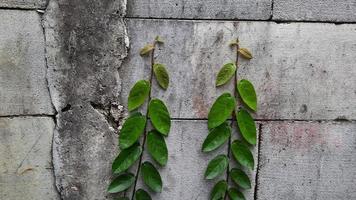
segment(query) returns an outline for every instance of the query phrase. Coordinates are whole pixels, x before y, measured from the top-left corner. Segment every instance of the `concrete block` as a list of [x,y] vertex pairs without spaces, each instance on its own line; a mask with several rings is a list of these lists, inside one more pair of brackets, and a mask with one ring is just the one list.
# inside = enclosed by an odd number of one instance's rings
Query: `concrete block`
[[0,136],[1,140],[0,145],[0,199],[8,200],[13,199],[19,200],[36,199],[60,200],[54,184],[54,178],[52,164],[52,157],[51,153],[52,149],[52,140],[54,127],[55,125],[53,119],[48,117],[16,117],[14,118],[0,118]]
[[209,199],[211,189],[218,180],[226,179],[226,174],[209,181],[204,179],[204,172],[209,161],[217,155],[222,154],[227,154],[228,145],[226,144],[213,152],[207,153],[203,153],[201,150],[202,144],[208,133],[207,125],[207,121],[194,121],[174,120],[172,123],[171,131],[168,137],[165,138],[169,153],[168,164],[164,167],[158,167],[158,164],[153,161],[148,154],[146,149],[143,156],[143,162],[149,160],[156,166],[160,173],[163,183],[163,189],[161,193],[153,193],[143,183],[141,175],[139,177],[136,189],[142,188],[150,192],[152,198],[159,200],[173,199],[188,200],[192,199],[203,200]]
[[46,6],[47,1],[45,0],[2,0],[0,3],[0,8],[15,8],[32,9],[44,9]]
[[354,104],[356,83],[352,77],[356,77],[355,63],[356,45],[354,38],[356,38],[355,25],[351,24],[342,25],[297,23],[291,24],[278,24],[271,22],[217,22],[172,20],[168,21],[160,20],[145,20],[129,19],[128,24],[132,41],[151,41],[155,35],[159,35],[167,41],[157,52],[156,61],[166,65],[170,75],[171,79],[169,88],[165,91],[159,88],[154,79],[152,96],[160,98],[166,102],[173,118],[206,118],[211,105],[220,94],[225,91],[233,92],[233,80],[223,87],[215,88],[215,78],[218,71],[224,63],[234,60],[235,54],[228,46],[230,40],[239,37],[242,46],[250,49],[255,57],[250,61],[241,59],[238,71],[238,79],[247,78],[255,85],[259,101],[256,119],[298,119],[309,120],[332,119],[356,119],[356,104]]
[[273,18],[274,20],[309,21],[317,21],[340,22],[356,22],[356,4],[354,0],[312,0],[314,1],[306,0],[274,0]]
[[44,37],[39,14],[35,11],[7,10],[0,10],[0,98],[0,115],[4,116],[9,115],[23,115],[46,114],[54,114],[46,81],[46,68],[44,46]]
[[262,133],[260,165],[260,169],[258,179],[258,184],[257,199],[263,200],[276,199],[294,200],[299,199],[312,200],[310,199],[323,200],[332,200],[336,199],[345,200],[356,198],[356,190],[355,185],[356,169],[356,140],[355,136],[356,128],[356,124],[352,122],[325,122],[321,123],[315,122],[267,122],[263,124]]
[[200,19],[262,19],[266,20],[270,18],[271,14],[271,0],[254,0],[250,1],[240,0],[196,0],[192,1],[182,0],[137,0],[133,1],[128,1],[128,17],[141,17],[164,18],[177,18]]

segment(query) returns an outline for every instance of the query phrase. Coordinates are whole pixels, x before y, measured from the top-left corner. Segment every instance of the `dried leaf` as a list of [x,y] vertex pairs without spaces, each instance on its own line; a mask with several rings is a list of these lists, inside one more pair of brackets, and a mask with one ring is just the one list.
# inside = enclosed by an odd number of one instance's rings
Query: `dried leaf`
[[147,55],[155,48],[154,45],[150,44],[147,44],[147,45],[143,47],[140,51],[140,55],[142,56],[146,56]]
[[251,53],[248,49],[244,48],[239,48],[238,51],[242,57],[246,58],[247,59],[252,59],[253,58]]
[[163,44],[164,43],[163,39],[159,36],[156,36],[155,41],[158,43]]

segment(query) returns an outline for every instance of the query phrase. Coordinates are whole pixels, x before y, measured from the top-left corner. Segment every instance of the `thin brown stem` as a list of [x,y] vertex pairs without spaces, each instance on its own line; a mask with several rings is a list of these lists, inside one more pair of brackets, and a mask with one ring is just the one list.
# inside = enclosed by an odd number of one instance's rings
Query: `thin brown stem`
[[[233,88],[234,92],[234,96],[236,100],[237,94],[237,80],[238,82],[237,76],[238,64],[239,54],[238,49],[239,51],[239,44],[238,44],[234,46],[236,46],[236,57],[235,61],[236,69],[234,77],[234,86]],[[230,152],[231,150],[231,137],[230,135],[228,142],[228,153],[227,155],[230,161],[231,154]],[[232,116],[231,123],[231,127],[233,127],[236,116],[235,113],[235,112],[236,107],[232,113],[231,118]],[[230,167],[228,167],[226,174],[227,175],[226,180],[227,183],[229,183],[229,179]],[[228,194],[226,191],[225,195],[224,200],[226,200],[228,196]],[[237,40],[238,42],[238,37]]]
[[[147,107],[146,112],[146,125],[145,125],[143,138],[142,145],[142,152],[140,156],[139,163],[136,173],[135,179],[134,186],[131,198],[131,200],[134,200],[134,196],[136,191],[136,187],[140,171],[141,165],[143,158],[144,147],[146,140],[147,135],[148,111],[149,111]],[[152,85],[153,75],[153,67],[155,62],[154,61],[154,54],[157,42],[156,43],[156,39],[153,43],[154,48],[153,49],[150,54],[150,62],[151,60],[150,67],[150,76],[149,80],[150,84],[150,88],[148,98],[148,103],[150,102],[151,98]]]

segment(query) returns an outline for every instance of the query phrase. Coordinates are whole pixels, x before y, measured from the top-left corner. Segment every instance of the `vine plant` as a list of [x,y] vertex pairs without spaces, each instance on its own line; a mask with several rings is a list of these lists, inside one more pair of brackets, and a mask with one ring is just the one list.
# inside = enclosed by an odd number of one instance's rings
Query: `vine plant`
[[[249,112],[255,112],[257,109],[257,99],[254,87],[251,82],[245,79],[237,81],[237,69],[239,56],[248,60],[252,59],[252,54],[245,48],[240,48],[238,38],[230,43],[231,47],[236,49],[236,58],[235,63],[228,63],[223,66],[218,73],[216,81],[216,86],[220,86],[226,84],[234,77],[234,95],[228,92],[224,93],[218,97],[211,107],[208,116],[208,123],[209,133],[203,143],[202,148],[202,152],[210,152],[219,148],[228,141],[231,142],[232,123],[228,124],[228,119],[231,115],[233,121],[236,119],[239,130],[242,136],[241,139],[234,140],[231,144],[230,148],[233,156],[238,163],[238,167],[232,168],[229,172],[228,169],[230,152],[226,155],[222,154],[215,157],[209,162],[205,172],[205,179],[214,179],[223,173],[227,170],[227,179],[231,179],[235,183],[237,187],[230,187],[228,190],[228,184],[227,180],[222,180],[216,183],[211,192],[211,200],[222,200],[229,196],[231,200],[244,200],[245,198],[240,189],[251,189],[251,183],[248,176],[244,171],[245,169],[254,170],[254,159],[249,147],[251,145],[256,145],[256,136],[257,132],[255,122]],[[236,101],[237,97],[243,103],[236,110]]]
[[[139,174],[141,174],[143,181],[148,188],[154,192],[162,192],[162,180],[160,174],[155,165],[165,166],[168,160],[168,151],[164,137],[168,136],[171,127],[170,114],[164,102],[159,99],[155,98],[149,100],[146,116],[139,112],[138,110],[151,95],[151,87],[150,83],[154,74],[158,83],[162,89],[167,90],[169,83],[169,76],[164,64],[155,63],[154,51],[157,45],[164,43],[158,35],[152,44],[147,45],[141,49],[140,56],[150,56],[151,60],[151,75],[150,80],[140,80],[136,82],[130,91],[128,99],[128,109],[130,113],[129,117],[125,120],[119,135],[119,146],[121,151],[112,164],[112,171],[115,177],[110,184],[108,188],[108,193],[115,193],[122,192],[128,189],[133,185],[135,190],[136,185]],[[142,161],[142,153],[146,142],[149,155],[155,160],[155,164],[148,161],[143,162],[138,168],[136,176],[128,171],[133,164],[138,160]],[[142,200],[150,200],[151,198],[148,192],[143,189],[139,189],[133,192],[131,199]],[[147,122],[148,118],[154,128],[146,133]],[[143,134],[143,143],[141,147],[139,140]],[[129,199],[127,196],[121,200]]]

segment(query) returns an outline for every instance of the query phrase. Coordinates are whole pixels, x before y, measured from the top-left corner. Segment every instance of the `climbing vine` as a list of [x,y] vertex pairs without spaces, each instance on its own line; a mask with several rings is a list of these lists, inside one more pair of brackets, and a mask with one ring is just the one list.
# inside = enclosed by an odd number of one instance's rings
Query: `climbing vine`
[[[169,83],[169,75],[164,65],[155,62],[154,55],[154,51],[158,44],[163,44],[163,41],[158,35],[152,44],[147,45],[141,49],[140,54],[143,57],[151,57],[151,76],[150,80],[140,80],[136,82],[130,91],[128,99],[128,109],[130,113],[129,117],[125,121],[119,135],[119,146],[121,150],[119,154],[114,161],[112,165],[112,171],[115,176],[108,188],[108,193],[115,193],[122,192],[128,189],[133,185],[135,190],[136,185],[139,174],[141,174],[143,181],[148,188],[154,192],[162,192],[162,180],[160,174],[155,165],[166,166],[168,159],[168,151],[165,140],[169,133],[171,125],[170,115],[166,106],[162,100],[155,98],[150,99],[151,95],[151,84],[153,75],[162,89],[167,90]],[[142,200],[147,200],[151,199],[149,193],[143,189],[139,189],[133,192],[131,199]],[[141,162],[143,158],[142,156],[144,144],[146,144],[148,153],[155,162],[155,164],[149,161]],[[148,108],[146,115],[141,114],[138,110],[146,101],[149,98]],[[139,160],[142,164],[138,167],[136,175],[127,171]],[[147,125],[148,119],[154,128],[146,133]],[[143,134],[142,145],[138,142]],[[124,197],[123,200],[130,198]]]
[[[245,198],[241,190],[251,188],[251,182],[248,176],[244,171],[254,169],[254,159],[249,147],[251,145],[256,145],[257,130],[255,122],[250,113],[257,111],[257,99],[254,87],[251,82],[245,79],[238,81],[237,76],[238,61],[240,57],[250,60],[253,55],[245,48],[240,48],[238,39],[231,42],[230,46],[236,50],[236,58],[235,62],[228,63],[223,66],[217,74],[216,83],[216,87],[226,84],[235,76],[234,87],[234,94],[227,92],[219,96],[213,104],[208,115],[208,125],[209,133],[203,143],[202,148],[202,152],[210,152],[217,149],[226,143],[231,141],[232,123],[228,122],[229,117],[232,116],[232,121],[236,120],[239,131],[242,135],[241,139],[234,140],[231,144],[230,148],[232,155],[240,166],[227,171],[228,177],[239,187],[229,187],[228,180],[221,180],[216,183],[211,192],[211,200],[216,200],[225,199],[227,194],[233,200],[244,200]],[[229,160],[229,155],[221,154],[212,159],[208,164],[205,173],[205,179],[209,180],[214,179],[228,170]],[[238,97],[241,102],[238,108],[236,108]]]

